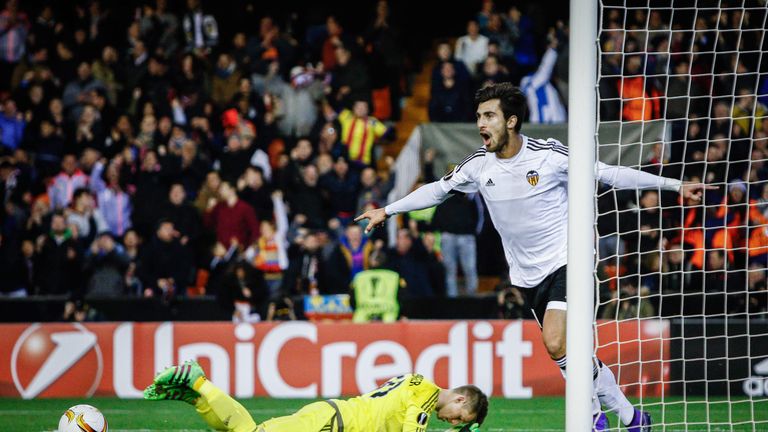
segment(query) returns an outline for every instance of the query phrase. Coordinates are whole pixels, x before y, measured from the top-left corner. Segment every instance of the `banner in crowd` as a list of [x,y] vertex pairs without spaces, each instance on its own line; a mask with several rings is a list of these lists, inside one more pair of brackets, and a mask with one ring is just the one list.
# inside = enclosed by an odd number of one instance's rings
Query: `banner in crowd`
[[[258,396],[308,398],[361,394],[370,391],[392,376],[414,371],[424,375],[445,388],[471,383],[494,395],[515,398],[564,394],[564,382],[558,369],[545,350],[537,324],[532,321],[429,321],[386,324],[318,323],[296,321],[280,323],[238,324],[218,322],[196,323],[158,323],[16,324],[0,325],[3,336],[0,342],[0,397],[21,397],[25,398],[111,396],[138,398],[157,370],[191,358],[200,361],[212,382],[239,398]],[[670,349],[665,346],[669,330],[666,322],[626,322],[599,327],[600,358],[611,366],[629,395],[660,396],[668,379],[663,357]]]

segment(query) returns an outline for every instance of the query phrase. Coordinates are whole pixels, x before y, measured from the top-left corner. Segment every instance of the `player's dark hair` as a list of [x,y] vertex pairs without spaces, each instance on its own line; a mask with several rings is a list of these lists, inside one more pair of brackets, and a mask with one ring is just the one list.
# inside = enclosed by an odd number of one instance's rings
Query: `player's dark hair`
[[488,409],[488,398],[479,388],[473,385],[467,385],[454,388],[452,392],[460,394],[466,397],[466,401],[470,410],[476,414],[474,422],[482,425],[487,415]]
[[526,98],[519,88],[509,83],[499,83],[497,84],[491,84],[478,90],[475,95],[475,107],[484,102],[495,99],[499,99],[500,103],[500,107],[506,120],[513,116],[517,116],[517,122],[515,126],[515,132],[520,132],[522,124],[526,116],[527,108]]

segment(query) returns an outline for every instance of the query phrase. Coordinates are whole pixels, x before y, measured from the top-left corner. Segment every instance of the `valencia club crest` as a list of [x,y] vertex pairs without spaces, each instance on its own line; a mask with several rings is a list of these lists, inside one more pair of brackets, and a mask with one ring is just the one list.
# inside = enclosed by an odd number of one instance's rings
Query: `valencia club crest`
[[539,181],[539,174],[536,170],[532,170],[527,172],[526,176],[528,183],[532,186],[536,186]]

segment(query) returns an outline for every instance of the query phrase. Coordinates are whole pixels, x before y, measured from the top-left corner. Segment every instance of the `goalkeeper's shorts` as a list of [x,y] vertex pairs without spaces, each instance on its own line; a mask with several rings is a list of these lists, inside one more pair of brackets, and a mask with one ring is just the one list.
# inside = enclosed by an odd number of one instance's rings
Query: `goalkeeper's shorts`
[[546,277],[541,283],[534,287],[521,289],[519,290],[526,296],[526,301],[532,312],[540,327],[542,327],[545,312],[549,309],[553,309],[566,310],[567,272],[567,266],[562,266]]
[[318,401],[305,406],[295,413],[289,416],[279,417],[268,420],[259,425],[256,430],[258,432],[294,432],[298,431],[315,432],[343,432],[343,422],[340,415],[335,407],[328,401]]

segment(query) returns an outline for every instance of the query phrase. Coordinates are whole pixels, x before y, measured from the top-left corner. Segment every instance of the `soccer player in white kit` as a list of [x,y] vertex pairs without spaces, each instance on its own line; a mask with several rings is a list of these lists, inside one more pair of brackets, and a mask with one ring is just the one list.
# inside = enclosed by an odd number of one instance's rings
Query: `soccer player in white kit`
[[[481,88],[475,95],[477,125],[484,145],[468,156],[443,178],[423,186],[401,199],[382,208],[367,211],[354,220],[369,219],[366,232],[383,223],[388,217],[396,214],[438,205],[453,194],[480,192],[488,207],[493,223],[501,237],[512,285],[522,288],[542,331],[543,341],[550,356],[558,365],[565,377],[566,363],[566,301],[568,148],[555,139],[534,139],[520,133],[527,106],[524,94],[516,87],[507,82]],[[593,372],[595,395],[593,406],[594,430],[608,430],[608,420],[600,408],[616,413],[629,432],[646,432],[651,430],[651,415],[633,407],[618,387],[612,371],[595,357]],[[597,162],[595,172],[598,180],[620,189],[636,189],[657,188],[676,191],[686,198],[701,199],[703,190],[715,187],[662,177],[625,167],[612,166]]]

